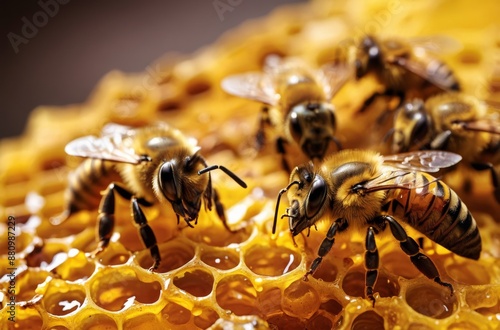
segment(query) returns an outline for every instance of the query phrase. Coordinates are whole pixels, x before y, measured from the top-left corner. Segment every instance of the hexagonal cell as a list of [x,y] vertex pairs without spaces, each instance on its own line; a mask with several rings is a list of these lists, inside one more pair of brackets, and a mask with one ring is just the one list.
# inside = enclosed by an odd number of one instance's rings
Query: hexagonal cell
[[107,266],[118,265],[125,264],[129,259],[131,255],[129,251],[121,244],[118,242],[111,242],[105,249],[96,256],[96,258],[100,264]]
[[89,261],[83,252],[76,249],[71,249],[68,253],[67,259],[60,265],[54,269],[54,272],[60,276],[61,278],[69,281],[86,280],[91,276],[95,269],[95,264]]
[[284,291],[282,301],[283,310],[289,315],[296,317],[307,319],[311,317],[319,309],[320,303],[320,297],[318,292],[307,282],[299,279],[288,286]]
[[26,264],[30,267],[37,267],[46,268],[53,260],[55,255],[63,252],[67,252],[67,245],[62,243],[48,243],[46,244],[40,243],[34,244],[31,250],[25,257]]
[[338,272],[337,266],[334,265],[331,261],[331,260],[324,258],[321,263],[320,267],[318,267],[312,276],[313,277],[317,279],[320,279],[326,282],[333,282],[336,280]]
[[[159,267],[156,272],[161,273],[165,273],[181,267],[190,262],[195,257],[195,251],[194,247],[191,243],[179,238],[173,240],[159,245],[160,255],[162,259]],[[149,269],[153,263],[149,250],[144,250],[139,253],[136,260],[142,268]]]
[[[342,281],[342,288],[346,294],[350,296],[357,297],[365,297],[365,270],[360,267],[355,267],[350,269],[344,277]],[[374,293],[379,293],[380,297],[389,297],[398,296],[400,291],[400,287],[398,282],[396,280],[389,277],[383,272],[379,272],[378,278],[374,287]]]
[[351,328],[353,330],[363,330],[367,329],[374,330],[385,330],[384,323],[384,319],[380,315],[373,311],[368,311],[359,315],[352,321]]
[[82,328],[88,330],[117,330],[118,326],[114,319],[104,314],[94,312],[87,315],[82,315],[81,320],[76,324],[81,324]]
[[234,232],[230,232],[220,225],[216,225],[208,226],[205,224],[200,223],[194,228],[187,228],[182,232],[190,239],[195,242],[199,243],[203,243],[211,246],[220,247],[226,247],[233,243],[238,244],[245,242],[250,237],[251,233],[251,227],[246,227]]
[[220,270],[227,270],[231,269],[235,267],[239,264],[240,260],[238,253],[231,249],[225,248],[220,248],[210,247],[201,249],[200,258],[206,264]]
[[408,288],[405,295],[405,299],[408,305],[417,312],[426,316],[438,319],[443,319],[453,314],[458,307],[458,303],[455,295],[451,296],[448,288],[441,287],[436,284],[434,285],[422,282],[422,283],[415,284]]
[[281,313],[281,306],[282,296],[281,289],[277,287],[271,288],[258,293],[258,306],[260,311],[260,315],[269,316]]
[[396,248],[395,250],[389,250],[381,256],[380,263],[387,272],[396,276],[401,276],[407,279],[411,279],[420,276],[420,272],[410,261],[407,255],[400,249]]
[[231,311],[235,314],[240,316],[245,315],[255,315],[258,311],[256,304],[257,293],[251,281],[246,277],[242,275],[233,275],[222,278],[217,284],[216,291],[216,300],[220,307]]
[[332,315],[337,315],[341,313],[343,309],[343,307],[341,303],[334,299],[329,299],[329,300],[323,303],[321,303],[320,308],[320,310],[323,310],[327,312]]
[[455,261],[447,265],[446,265],[445,269],[449,276],[459,283],[471,285],[478,285],[489,284],[491,281],[488,271],[479,263],[480,262],[469,260],[459,262]]
[[54,276],[50,272],[44,271],[37,269],[28,269],[24,271],[17,275],[16,282],[17,301],[28,301],[32,299],[35,295],[35,291],[39,284],[43,283],[49,276]]
[[248,249],[244,255],[244,261],[251,271],[258,275],[271,276],[279,276],[285,274],[298,267],[301,261],[301,254],[281,246],[274,246],[254,245]]
[[174,302],[168,302],[166,306],[162,309],[161,314],[162,319],[173,325],[179,326],[186,324],[190,321],[192,315],[191,311],[184,307]]
[[198,327],[202,329],[206,329],[213,325],[216,321],[220,318],[217,312],[210,308],[203,308],[195,314],[194,319],[194,324]]
[[15,327],[11,328],[12,329],[42,329],[43,327],[43,321],[41,317],[42,316],[31,316],[26,318],[22,317],[17,311],[16,316],[16,318]]
[[90,295],[91,299],[99,306],[110,311],[117,311],[125,309],[136,303],[150,304],[154,303],[159,299],[162,289],[161,283],[157,281],[158,275],[152,273],[147,275],[147,281],[137,277],[136,271],[128,267],[119,267],[117,268],[107,268],[101,269],[99,273],[89,281]]
[[334,328],[334,324],[332,320],[328,317],[319,313],[315,314],[310,320],[309,319],[306,325],[306,329],[332,329]]
[[56,316],[63,316],[74,312],[82,308],[86,299],[85,289],[81,285],[69,284],[63,280],[53,279],[48,285],[47,289],[44,294],[42,301],[45,310],[49,313]]
[[138,316],[132,317],[123,322],[123,329],[130,330],[137,330],[156,329],[161,328],[162,324],[154,314],[145,313]]
[[[141,238],[137,226],[124,226],[120,233],[120,237],[118,240],[127,250],[133,252],[145,250],[145,246]],[[169,218],[168,219],[158,218],[153,221],[149,221],[149,225],[154,233],[157,242],[160,243],[169,241],[172,237],[172,224],[165,222],[174,220]],[[153,213],[154,210],[152,210],[148,213]],[[131,218],[130,220],[132,223],[133,221]]]
[[176,275],[173,280],[173,284],[180,289],[185,291],[196,297],[203,297],[209,295],[212,291],[214,282],[214,278],[212,274],[202,269],[190,269],[192,270],[187,270],[181,274]]
[[288,315],[282,312],[282,313],[277,314],[270,317],[266,320],[271,327],[271,329],[277,329],[298,330],[302,330],[306,328],[305,325],[301,319]]

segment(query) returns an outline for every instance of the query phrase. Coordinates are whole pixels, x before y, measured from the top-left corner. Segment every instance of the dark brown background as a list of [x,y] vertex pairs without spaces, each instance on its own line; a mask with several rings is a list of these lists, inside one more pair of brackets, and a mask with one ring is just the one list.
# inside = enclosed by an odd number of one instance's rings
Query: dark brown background
[[1,0],[0,17],[2,36],[1,42],[0,81],[0,138],[22,134],[29,112],[38,105],[62,105],[83,102],[103,75],[114,69],[130,72],[142,71],[153,61],[168,51],[191,52],[214,41],[224,32],[248,19],[265,15],[274,8],[285,3],[302,2],[306,0],[217,0],[231,6],[234,10],[225,12],[221,21],[214,7],[214,0],[151,0],[147,1],[129,0],[59,0],[68,4],[59,4],[58,12],[47,20],[46,24],[40,27],[34,37],[27,38],[27,44],[19,44],[17,55],[8,38],[9,31],[23,37],[24,18],[33,23],[34,16],[43,24],[43,10],[38,1],[58,4],[57,0]]

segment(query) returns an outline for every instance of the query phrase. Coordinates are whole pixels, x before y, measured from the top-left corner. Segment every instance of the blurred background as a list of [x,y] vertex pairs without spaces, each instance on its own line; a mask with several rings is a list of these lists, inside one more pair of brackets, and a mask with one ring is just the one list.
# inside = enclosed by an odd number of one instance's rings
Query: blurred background
[[215,41],[221,34],[247,20],[265,15],[278,6],[289,3],[305,2],[306,0],[151,0],[147,1],[129,0],[108,0],[104,1],[90,0],[1,0],[0,5],[0,24],[2,31],[0,71],[0,96],[1,100],[0,138],[16,136],[22,133],[30,112],[38,105],[64,105],[84,102],[99,80],[108,72],[115,69],[127,72],[142,71],[153,61],[168,52],[176,51],[189,54]]

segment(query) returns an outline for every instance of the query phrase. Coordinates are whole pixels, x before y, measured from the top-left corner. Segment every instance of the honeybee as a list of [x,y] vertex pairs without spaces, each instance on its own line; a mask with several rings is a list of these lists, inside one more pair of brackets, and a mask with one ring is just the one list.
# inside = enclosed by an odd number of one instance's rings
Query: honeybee
[[[67,205],[62,214],[51,219],[52,224],[59,224],[73,214],[82,210],[92,210],[98,207],[98,247],[94,254],[101,252],[109,243],[114,228],[115,198],[116,193],[125,199],[130,200],[134,222],[138,225],[142,241],[149,250],[154,261],[151,270],[156,270],[160,264],[161,258],[154,233],[148,224],[140,205],[149,207],[155,203],[170,204],[177,217],[177,222],[181,216],[189,227],[193,227],[192,222],[196,223],[203,199],[205,207],[211,210],[214,203],[217,213],[226,228],[230,230],[225,218],[224,209],[217,192],[212,186],[210,171],[219,168],[243,188],[248,186],[238,176],[223,166],[216,165],[208,166],[195,141],[187,138],[178,130],[163,123],[158,123],[152,126],[133,128],[110,123],[104,127],[100,137],[84,136],[69,143],[65,148],[66,154],[88,158],[70,175],[66,197]],[[99,192],[105,190],[101,198]]]
[[444,91],[452,90],[456,91],[460,90],[460,85],[455,75],[449,66],[436,57],[435,53],[447,53],[455,51],[461,47],[454,39],[443,36],[438,36],[403,39],[394,37],[388,38],[380,38],[370,35],[366,35],[362,39],[356,49],[354,68],[356,81],[368,75],[373,75],[380,84],[386,88],[382,93],[376,92],[366,100],[360,112],[364,111],[378,96],[398,96],[400,105],[408,97],[425,97]]
[[500,202],[500,173],[496,173],[495,167],[500,164],[500,111],[489,107],[486,103],[481,101],[474,97],[460,93],[450,93],[441,94],[430,98],[425,102],[420,99],[415,99],[404,104],[396,113],[393,128],[390,132],[393,136],[391,149],[395,153],[421,149],[444,150],[460,154],[466,163],[478,170],[486,170],[490,171],[496,199]]
[[277,201],[272,233],[276,232],[277,218],[281,196],[287,192],[290,205],[282,216],[289,218],[290,231],[293,237],[312,226],[323,217],[330,217],[332,221],[325,238],[319,247],[318,256],[312,263],[305,277],[314,272],[333,245],[336,235],[345,233],[354,228],[367,230],[365,242],[366,296],[375,303],[373,289],[378,276],[379,256],[374,236],[384,231],[388,225],[393,236],[399,241],[401,249],[409,256],[411,261],[424,275],[453,292],[452,285],[441,280],[439,273],[433,262],[420,249],[414,239],[408,236],[401,223],[409,225],[440,245],[461,256],[475,260],[479,258],[481,250],[481,238],[475,221],[466,206],[445,183],[425,172],[435,172],[442,168],[454,165],[462,159],[459,155],[442,151],[423,151],[386,156],[368,150],[344,150],[326,158],[322,164],[316,167],[311,163],[295,168],[291,174],[289,185],[280,191]]
[[222,81],[221,86],[227,93],[245,98],[259,101],[265,104],[261,113],[260,124],[256,137],[258,150],[265,144],[265,130],[269,127],[274,128],[278,136],[276,142],[277,150],[282,156],[283,167],[289,171],[289,166],[285,158],[285,143],[293,143],[299,146],[304,154],[310,159],[323,159],[332,141],[336,144],[337,148],[341,148],[340,143],[335,136],[336,122],[334,107],[330,101],[347,79],[349,74],[347,66],[325,66],[319,69],[314,69],[301,59],[297,58],[280,59],[277,55],[271,55],[266,58],[263,72],[252,72],[227,77]]

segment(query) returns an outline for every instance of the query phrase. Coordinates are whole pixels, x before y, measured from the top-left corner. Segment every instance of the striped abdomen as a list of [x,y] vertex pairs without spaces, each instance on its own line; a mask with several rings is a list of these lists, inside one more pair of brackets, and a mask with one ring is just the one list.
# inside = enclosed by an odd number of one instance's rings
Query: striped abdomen
[[478,260],[481,250],[481,238],[475,221],[465,204],[459,198],[457,194],[441,181],[426,173],[420,172],[413,172],[417,188],[405,190],[401,189],[390,191],[384,209],[387,213],[408,224],[435,242],[463,257]]
[[102,196],[100,192],[106,189],[110,183],[117,180],[120,181],[120,177],[114,169],[114,163],[98,159],[85,159],[82,164],[69,175],[69,184],[65,194],[67,211],[69,211],[69,215],[77,212],[81,210],[92,210],[98,207]]

